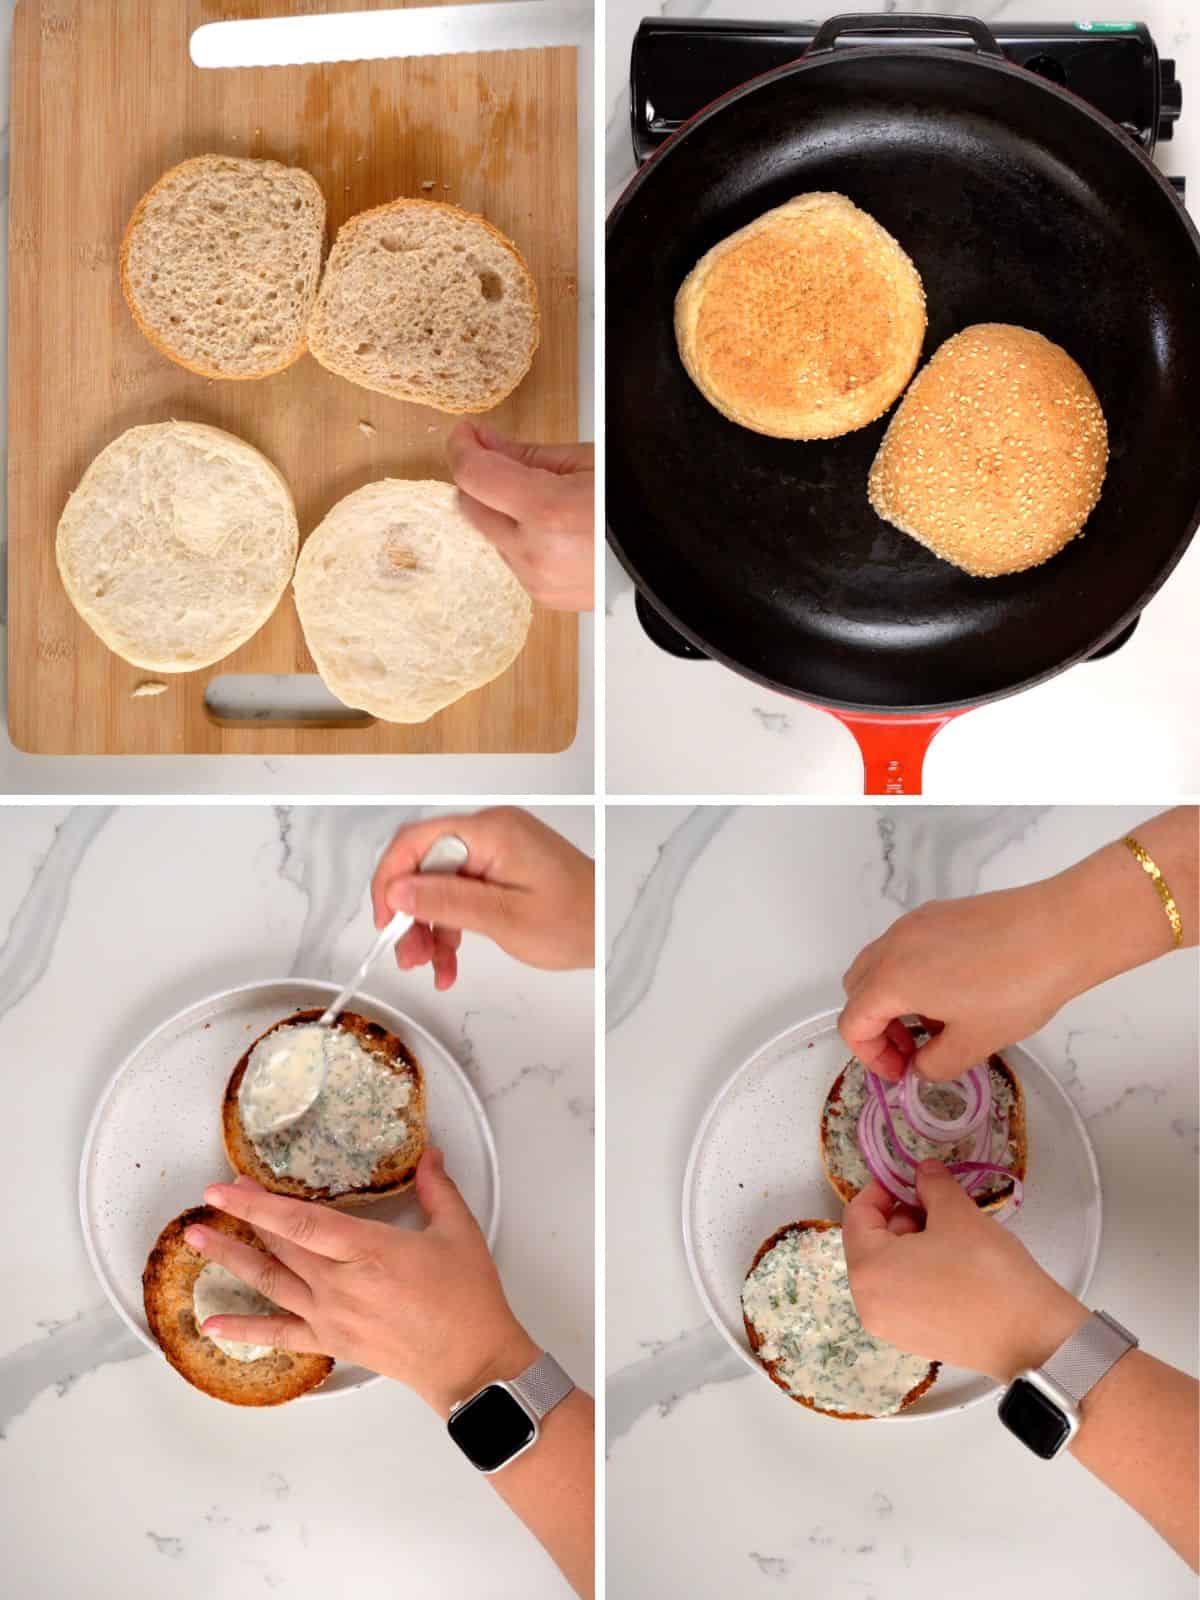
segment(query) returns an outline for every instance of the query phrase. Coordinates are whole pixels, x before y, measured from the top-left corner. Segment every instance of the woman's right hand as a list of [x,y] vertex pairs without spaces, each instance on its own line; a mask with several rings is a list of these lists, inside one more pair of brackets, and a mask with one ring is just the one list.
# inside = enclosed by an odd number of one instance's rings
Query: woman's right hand
[[841,1223],[851,1289],[861,1322],[867,1331],[912,1354],[982,1372],[1005,1384],[1023,1370],[1041,1365],[1089,1315],[1087,1309],[1045,1272],[1013,1234],[981,1211],[940,1161],[923,1161],[917,1169],[917,1188],[924,1210],[924,1223],[874,1180],[848,1204]]
[[[381,929],[396,912],[404,911],[417,919],[396,946],[397,964],[404,970],[432,962],[437,989],[448,989],[457,977],[457,954],[463,929],[481,933],[517,959],[537,968],[563,970],[591,967],[594,959],[594,862],[530,813],[509,806],[465,815],[431,819],[400,828],[378,865],[371,886],[375,924]],[[458,875],[419,874],[419,862],[436,840],[449,831],[460,836],[469,848],[468,862]]]

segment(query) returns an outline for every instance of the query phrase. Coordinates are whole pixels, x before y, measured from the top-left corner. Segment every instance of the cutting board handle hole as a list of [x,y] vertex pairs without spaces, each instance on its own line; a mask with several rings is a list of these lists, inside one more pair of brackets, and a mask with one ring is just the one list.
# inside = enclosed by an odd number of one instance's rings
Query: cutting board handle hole
[[221,726],[256,726],[267,725],[301,727],[365,728],[373,725],[375,719],[368,714],[346,706],[332,694],[316,674],[221,674],[210,681],[205,690],[204,702],[207,715]]

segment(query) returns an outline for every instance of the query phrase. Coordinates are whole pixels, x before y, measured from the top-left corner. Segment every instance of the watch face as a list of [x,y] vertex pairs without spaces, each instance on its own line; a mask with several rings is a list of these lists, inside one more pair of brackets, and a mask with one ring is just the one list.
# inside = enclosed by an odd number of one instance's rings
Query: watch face
[[1048,1460],[1056,1455],[1070,1435],[1069,1421],[1053,1402],[1034,1385],[1023,1379],[1016,1379],[1009,1388],[999,1406],[999,1419],[1038,1456]]
[[493,1385],[483,1390],[451,1415],[447,1425],[451,1436],[477,1468],[488,1473],[501,1466],[535,1437],[535,1426],[528,1414],[507,1389]]

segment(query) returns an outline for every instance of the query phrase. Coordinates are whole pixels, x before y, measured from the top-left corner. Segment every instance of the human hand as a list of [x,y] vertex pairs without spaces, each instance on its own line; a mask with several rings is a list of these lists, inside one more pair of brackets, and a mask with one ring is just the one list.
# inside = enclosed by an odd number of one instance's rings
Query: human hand
[[[594,958],[594,863],[552,829],[519,808],[500,807],[468,815],[432,819],[400,828],[375,870],[371,890],[376,927],[381,928],[400,910],[418,919],[396,945],[396,960],[402,971],[432,962],[436,988],[448,989],[457,977],[457,953],[464,929],[484,934],[518,960],[542,969],[564,970],[591,966]],[[469,847],[468,862],[458,875],[418,874],[419,862],[437,838],[449,831],[459,835]]]
[[899,918],[881,937],[862,949],[842,979],[848,1001],[837,1023],[843,1040],[864,1065],[886,1079],[898,1081],[913,1049],[899,1017],[916,1013],[934,1036],[915,1053],[921,1077],[934,1081],[953,1080],[998,1051],[1042,1027],[1082,985],[1075,972],[1075,949],[1054,879],[1018,888],[955,900],[930,902]]
[[207,1318],[201,1331],[287,1350],[322,1353],[369,1368],[408,1385],[441,1414],[491,1380],[519,1375],[540,1353],[510,1310],[482,1233],[445,1168],[440,1150],[428,1149],[418,1164],[415,1189],[428,1223],[422,1232],[403,1230],[316,1204],[273,1195],[247,1178],[205,1190],[205,1203],[247,1221],[259,1234],[269,1254],[202,1225],[187,1229],[187,1243],[283,1308],[279,1317],[220,1316]]
[[915,1183],[925,1212],[923,1228],[915,1212],[897,1203],[878,1181],[873,1181],[847,1205],[841,1224],[851,1290],[860,1319],[867,1331],[908,1353],[978,1371],[1007,1384],[1020,1371],[1039,1366],[1088,1316],[1088,1310],[1044,1271],[1015,1236],[979,1209],[940,1161],[920,1162]]
[[550,609],[580,612],[594,608],[594,530],[595,496],[594,448],[591,444],[521,445],[486,424],[461,422],[452,430],[447,443],[452,475],[458,487],[460,509],[501,554],[534,601]]

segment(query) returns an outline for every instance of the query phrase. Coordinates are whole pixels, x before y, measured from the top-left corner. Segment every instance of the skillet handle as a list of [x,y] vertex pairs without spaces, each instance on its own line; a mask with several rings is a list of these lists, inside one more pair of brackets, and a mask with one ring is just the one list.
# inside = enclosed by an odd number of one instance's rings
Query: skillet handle
[[930,14],[898,16],[891,14],[843,14],[828,19],[818,27],[806,56],[831,51],[838,36],[845,33],[868,33],[883,32],[904,34],[927,33],[969,35],[980,53],[1003,59],[1003,53],[995,37],[983,22],[972,17]]
[[864,793],[868,795],[921,795],[923,759],[934,736],[961,711],[940,712],[924,716],[870,715],[830,711],[856,739],[864,762]]

